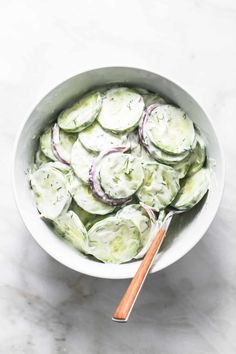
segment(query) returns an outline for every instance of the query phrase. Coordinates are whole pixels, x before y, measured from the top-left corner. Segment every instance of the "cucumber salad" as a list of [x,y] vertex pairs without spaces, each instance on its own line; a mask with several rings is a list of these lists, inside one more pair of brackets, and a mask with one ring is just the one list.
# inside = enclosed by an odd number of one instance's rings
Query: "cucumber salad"
[[206,148],[202,134],[187,114],[180,108],[154,93],[144,89],[113,86],[87,93],[71,106],[61,112],[54,123],[42,132],[35,157],[35,163],[30,175],[30,183],[37,208],[41,217],[52,224],[56,233],[71,243],[76,249],[84,254],[93,256],[99,261],[119,264],[143,257],[148,249],[169,208],[173,207],[184,210],[200,201],[209,188],[209,171],[206,165]]

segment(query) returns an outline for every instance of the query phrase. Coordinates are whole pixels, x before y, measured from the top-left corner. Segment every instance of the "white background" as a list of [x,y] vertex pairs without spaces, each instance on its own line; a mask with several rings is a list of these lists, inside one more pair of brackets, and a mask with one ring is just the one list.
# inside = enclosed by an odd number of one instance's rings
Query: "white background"
[[[235,334],[236,328],[236,170],[235,163],[236,153],[236,2],[228,0],[201,0],[156,1],[152,0],[46,1],[6,1],[0,0],[0,148],[1,154],[0,193],[0,239],[0,354],[24,353],[28,354],[81,353],[105,354],[122,353],[199,354],[223,353],[232,354],[236,352]],[[12,147],[17,129],[38,100],[61,81],[81,71],[106,65],[126,65],[152,70],[168,77],[179,83],[193,95],[210,114],[223,145],[227,164],[225,193],[218,213],[206,236],[190,253],[177,263],[157,274],[149,276],[128,325],[119,325],[111,321],[111,315],[128,283],[124,280],[118,281],[94,279],[71,271],[50,258],[34,241],[26,230],[17,212],[12,195],[11,176]]]

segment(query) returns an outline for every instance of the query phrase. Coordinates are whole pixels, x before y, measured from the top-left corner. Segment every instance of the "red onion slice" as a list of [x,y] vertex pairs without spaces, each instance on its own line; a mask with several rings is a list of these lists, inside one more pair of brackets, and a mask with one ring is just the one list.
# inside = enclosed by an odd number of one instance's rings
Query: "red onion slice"
[[159,103],[155,103],[150,105],[146,108],[147,113],[149,114],[156,108],[162,105]]
[[148,115],[146,111],[144,111],[143,115],[140,121],[138,132],[140,141],[142,144],[146,146],[144,136],[144,127],[146,122],[148,118]]
[[101,152],[97,158],[93,162],[89,172],[89,182],[90,188],[94,196],[101,201],[106,204],[113,206],[117,206],[126,203],[132,199],[130,198],[124,198],[116,199],[110,198],[106,195],[101,186],[99,182],[99,166],[104,157],[105,157],[112,153],[121,152],[125,152],[130,148],[128,148],[124,146],[118,146],[103,152]]
[[156,216],[154,212],[150,207],[145,204],[141,202],[140,203],[140,204],[146,212],[148,215],[150,219],[153,223],[155,223],[157,219],[156,220]]
[[60,142],[60,129],[56,122],[53,127],[51,129],[51,137],[52,149],[55,156],[59,161],[65,164],[69,165],[69,162],[63,157],[63,153],[61,153]]
[[144,110],[143,115],[140,121],[139,128],[139,137],[142,144],[147,148],[147,146],[145,142],[145,125],[149,117],[149,116],[153,110],[159,106],[161,105],[158,102],[147,107],[145,111]]

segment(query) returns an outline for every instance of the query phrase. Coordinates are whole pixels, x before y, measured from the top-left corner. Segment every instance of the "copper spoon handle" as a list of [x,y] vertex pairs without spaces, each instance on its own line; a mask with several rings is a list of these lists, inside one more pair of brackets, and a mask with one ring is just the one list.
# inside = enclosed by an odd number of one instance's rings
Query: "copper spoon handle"
[[160,247],[166,233],[169,224],[169,223],[163,225],[161,229],[158,232],[150,247],[143,260],[136,273],[119,304],[114,313],[112,320],[120,322],[127,322],[129,316],[136,300],[144,282],[155,257]]

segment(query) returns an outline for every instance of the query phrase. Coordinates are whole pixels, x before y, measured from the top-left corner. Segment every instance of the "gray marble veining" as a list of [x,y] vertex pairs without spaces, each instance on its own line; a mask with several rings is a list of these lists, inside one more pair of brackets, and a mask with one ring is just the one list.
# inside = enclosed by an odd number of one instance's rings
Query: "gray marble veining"
[[[0,88],[1,106],[0,129],[1,168],[0,179],[0,206],[1,210],[0,231],[1,238],[0,259],[0,354],[75,354],[157,353],[164,354],[234,354],[236,350],[236,259],[235,255],[236,239],[235,208],[236,204],[235,129],[236,73],[235,69],[236,53],[236,2],[228,0],[187,1],[135,0],[118,2],[114,0],[58,2],[54,0],[36,2],[11,0],[0,2]],[[11,182],[12,147],[17,129],[30,110],[45,93],[64,79],[86,69],[106,65],[123,65],[141,67],[158,72],[180,83],[201,102],[211,115],[224,147],[227,167],[225,192],[218,214],[203,240],[187,255],[180,261],[157,274],[149,276],[128,325],[120,325],[111,321],[111,315],[128,283],[124,280],[115,281],[97,279],[78,274],[62,266],[48,256],[34,241],[25,228],[19,216],[14,203]]]

